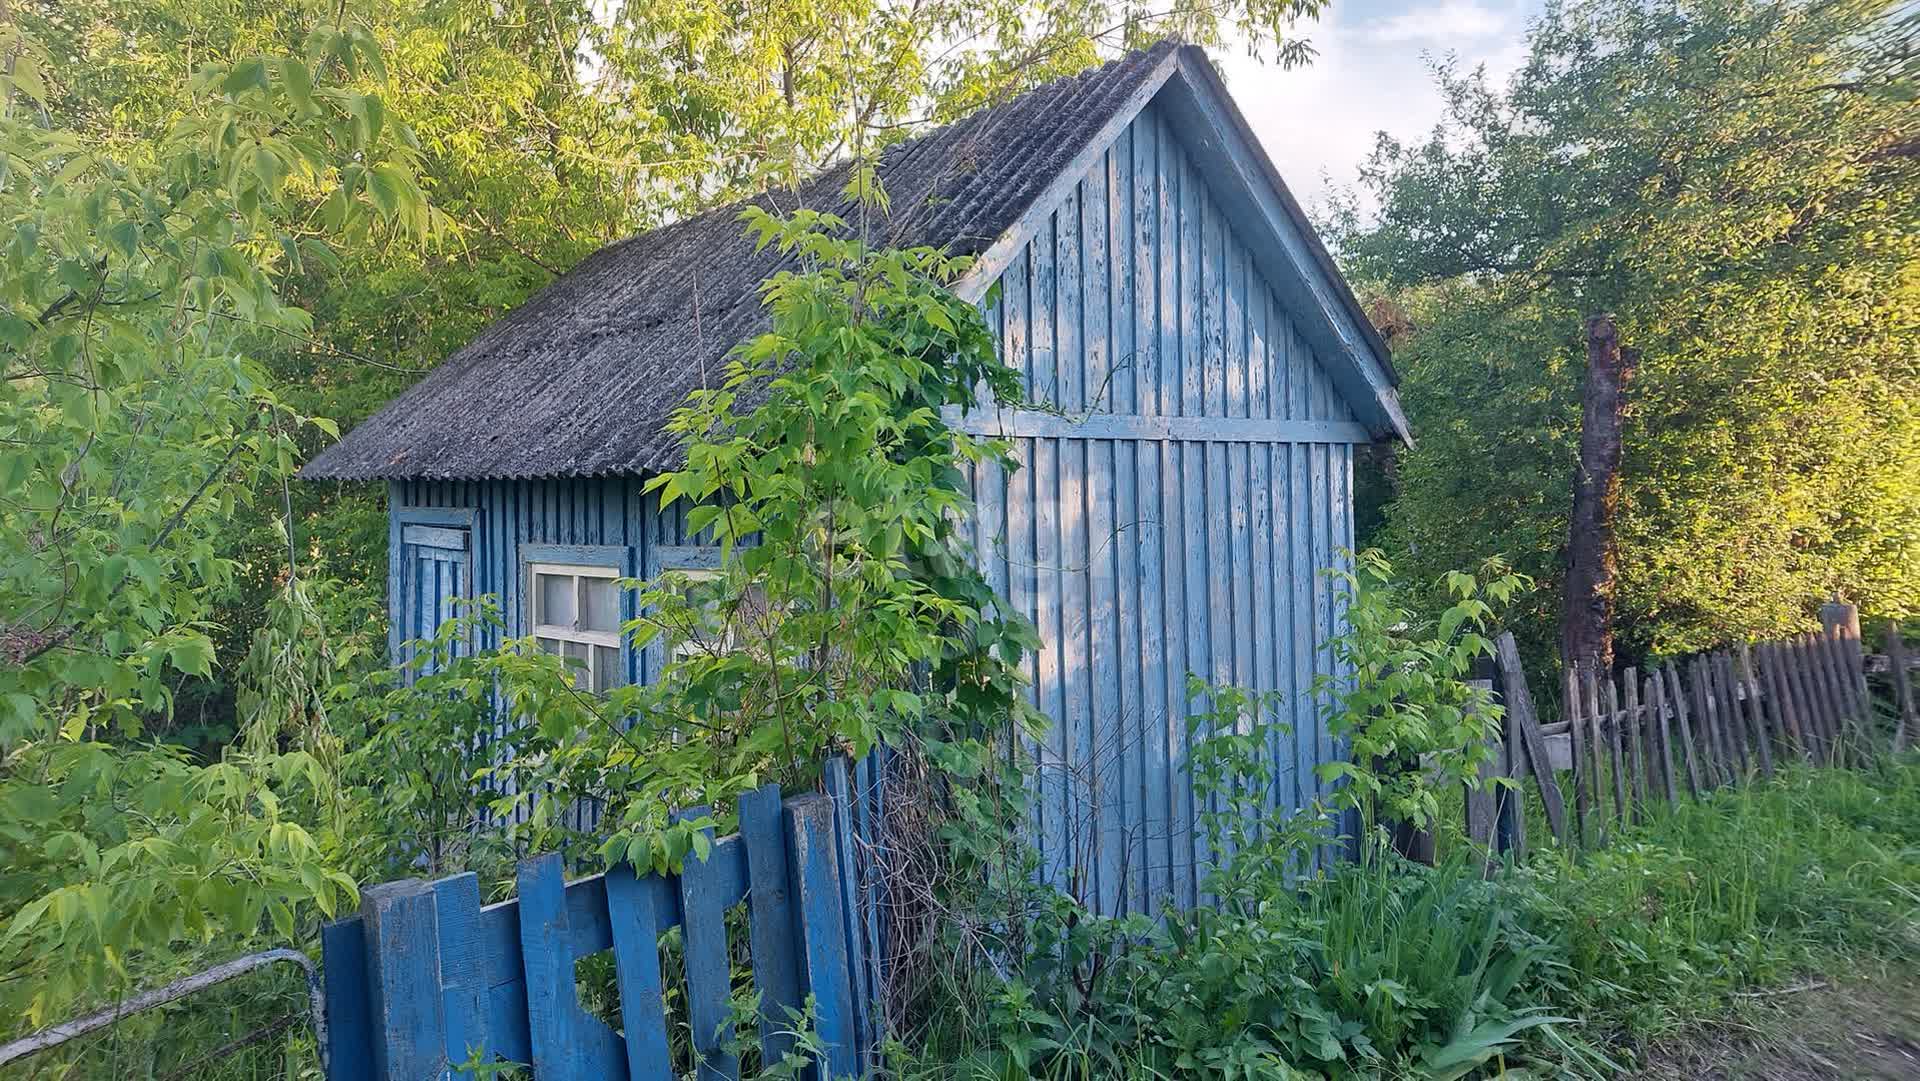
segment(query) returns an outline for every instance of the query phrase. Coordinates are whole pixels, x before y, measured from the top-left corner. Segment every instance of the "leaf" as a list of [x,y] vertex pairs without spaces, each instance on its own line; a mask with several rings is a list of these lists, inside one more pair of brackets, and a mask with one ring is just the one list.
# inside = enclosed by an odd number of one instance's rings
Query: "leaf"
[[236,64],[229,72],[222,83],[223,90],[230,95],[237,95],[247,90],[266,87],[266,66],[264,60],[254,59]]
[[196,635],[170,646],[167,656],[169,663],[177,670],[187,675],[205,676],[210,674],[214,648],[212,642],[204,636]]
[[313,106],[313,82],[311,72],[305,64],[295,57],[288,56],[280,59],[278,63],[282,86],[291,101],[302,111],[312,110]]

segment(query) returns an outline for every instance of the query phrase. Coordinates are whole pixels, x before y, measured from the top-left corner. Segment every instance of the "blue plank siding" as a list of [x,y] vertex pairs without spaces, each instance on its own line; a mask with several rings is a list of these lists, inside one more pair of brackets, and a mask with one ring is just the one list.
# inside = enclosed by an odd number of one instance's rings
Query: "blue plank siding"
[[[974,467],[974,541],[991,584],[1041,631],[1044,645],[1028,662],[1029,696],[1055,723],[1030,749],[1038,765],[1033,815],[1048,879],[1110,912],[1157,912],[1164,898],[1181,907],[1201,903],[1208,858],[1194,833],[1201,810],[1188,777],[1186,674],[1278,692],[1292,733],[1274,740],[1272,806],[1283,814],[1326,794],[1315,768],[1343,752],[1324,731],[1310,693],[1316,675],[1337,675],[1330,642],[1341,620],[1333,584],[1320,573],[1353,544],[1352,445],[1368,440],[1310,333],[1289,306],[1302,287],[1267,279],[1272,256],[1244,244],[1245,212],[1215,197],[1209,163],[1193,158],[1180,135],[1183,114],[1157,101],[1135,117],[1006,260],[989,321],[1032,398],[1063,412],[978,412],[964,422],[970,430],[1009,435],[1024,468],[1009,477],[990,466]],[[395,627],[417,627],[453,593],[498,595],[508,635],[527,634],[522,557],[537,546],[582,546],[642,577],[701,558],[678,506],[663,514],[638,478],[394,483],[391,591]],[[460,526],[471,529],[467,558],[442,577],[420,574],[418,553],[403,545],[402,523]],[[651,680],[662,662],[658,645],[624,658],[629,679]]]

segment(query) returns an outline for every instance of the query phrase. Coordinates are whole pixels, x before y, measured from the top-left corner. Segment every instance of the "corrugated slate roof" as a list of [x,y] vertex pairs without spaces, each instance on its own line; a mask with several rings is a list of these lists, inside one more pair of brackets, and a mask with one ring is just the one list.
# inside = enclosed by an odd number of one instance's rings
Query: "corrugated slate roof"
[[[611,245],[589,257],[500,320],[302,469],[305,478],[355,480],[386,478],[519,478],[628,474],[677,468],[680,441],[662,428],[690,391],[719,378],[729,348],[767,325],[757,289],[786,259],[772,249],[756,253],[741,229],[739,202]],[[1154,75],[1177,46],[1169,41],[1046,86],[889,148],[877,167],[892,204],[880,242],[892,247],[933,246],[958,254],[977,254],[1013,226],[1065,167]],[[796,189],[758,196],[750,202],[785,212],[800,206],[840,210],[849,167],[843,163]]]

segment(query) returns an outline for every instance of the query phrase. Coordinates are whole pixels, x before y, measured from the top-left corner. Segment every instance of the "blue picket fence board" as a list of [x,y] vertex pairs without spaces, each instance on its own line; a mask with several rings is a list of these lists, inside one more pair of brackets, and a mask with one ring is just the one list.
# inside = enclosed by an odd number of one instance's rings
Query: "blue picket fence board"
[[[486,1034],[490,1011],[486,968],[481,954],[480,921],[481,900],[477,876],[471,873],[444,879],[433,884],[438,940],[438,966],[443,1008],[444,1044],[449,1061],[455,1068],[475,1058],[485,1061],[492,1045]],[[454,1076],[464,1081],[474,1076],[472,1072],[456,1069]]]
[[760,996],[759,1033],[764,1063],[779,1063],[794,1045],[792,1011],[800,1011],[804,1004],[797,958],[792,950],[790,929],[795,925],[790,893],[787,849],[781,825],[781,796],[778,784],[769,784],[741,797],[738,806],[740,834],[747,860],[750,952],[756,989]]
[[326,923],[321,930],[321,960],[324,974],[323,995],[327,1024],[328,1067],[332,1078],[367,1078],[375,1076],[372,1052],[374,1033],[371,1021],[368,973],[368,952],[363,919],[357,916]]
[[655,900],[646,887],[663,885],[663,879],[638,879],[631,868],[623,865],[612,869],[604,876],[610,926],[616,957],[616,971],[629,1078],[671,1077],[672,1063],[665,1019],[665,1002],[658,941],[662,926]]
[[[836,847],[836,872],[840,888],[845,940],[850,944],[864,941],[861,891],[854,843]],[[835,756],[826,764],[822,779],[835,820],[835,831],[839,837],[854,838],[852,822],[853,795],[850,766],[846,758]],[[850,969],[851,1022],[856,1044],[862,1047],[873,1046],[873,1036],[868,1020],[875,993],[870,971],[865,965],[855,965]]]
[[[764,1061],[777,1061],[792,1045],[793,1016],[814,996],[816,1036],[832,1045],[827,1064],[832,1079],[854,1075],[873,1049],[860,1045],[851,986],[866,964],[859,940],[850,938],[842,869],[851,858],[831,800],[814,793],[783,804],[777,786],[767,786],[741,799],[742,833],[713,841],[706,861],[691,857],[678,875],[638,874],[627,865],[568,883],[557,854],[537,855],[519,864],[516,899],[482,907],[476,875],[388,883],[365,890],[362,913],[322,928],[331,1080],[465,1078],[469,1061],[531,1064],[541,1081],[675,1081],[659,940],[672,927],[682,928],[685,959],[684,997],[702,1081],[737,1080],[741,1065],[724,1047],[733,989],[726,911],[745,901]],[[576,961],[611,950],[622,1025],[618,1032],[582,1009],[576,988]],[[706,814],[698,808],[675,818]]]

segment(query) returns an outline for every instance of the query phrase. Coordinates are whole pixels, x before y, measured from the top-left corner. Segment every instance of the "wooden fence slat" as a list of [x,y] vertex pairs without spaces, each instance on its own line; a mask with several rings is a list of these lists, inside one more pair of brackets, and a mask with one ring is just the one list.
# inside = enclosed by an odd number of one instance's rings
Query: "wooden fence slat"
[[[842,913],[846,923],[846,938],[851,950],[865,939],[864,891],[860,879],[860,863],[854,850],[857,844],[851,818],[851,808],[854,798],[849,760],[842,754],[828,760],[823,771],[823,784],[832,801],[835,814],[837,864],[843,899]],[[854,1033],[859,1047],[874,1047],[871,1019],[877,993],[872,984],[873,973],[862,965],[852,972],[851,983]]]
[[436,913],[440,980],[444,1017],[444,1045],[448,1063],[456,1068],[452,1076],[467,1081],[475,1074],[457,1067],[477,1058],[483,1063],[492,1061],[493,1044],[488,1035],[489,1010],[487,972],[480,934],[481,899],[477,875],[468,873],[439,880],[432,885]]
[[1526,763],[1537,783],[1550,829],[1561,846],[1567,847],[1569,840],[1564,798],[1556,780],[1548,748],[1539,726],[1538,713],[1531,695],[1514,636],[1504,631],[1496,640],[1496,661],[1500,672],[1502,693],[1510,718],[1520,737]]
[[1908,669],[1908,657],[1898,622],[1890,620],[1887,627],[1885,648],[1890,664],[1889,674],[1893,684],[1895,704],[1898,711],[1893,746],[1894,753],[1904,752],[1915,730],[1920,728],[1920,716],[1916,715],[1915,695]]
[[1599,687],[1603,679],[1597,670],[1588,669],[1583,672],[1582,684],[1584,725],[1589,782],[1590,809],[1593,832],[1590,843],[1594,847],[1604,847],[1607,843],[1605,786],[1606,782]]
[[363,917],[355,916],[322,925],[320,934],[324,980],[323,991],[327,1019],[328,1071],[332,1078],[374,1078],[373,1049],[377,1034],[372,1024],[368,950]]
[[574,1024],[577,1008],[575,967],[567,945],[570,936],[561,859],[557,854],[545,854],[520,862],[517,871],[522,961],[526,980],[532,1064],[543,1081],[589,1081],[581,1050],[585,1040]]
[[1753,747],[1758,757],[1762,775],[1769,780],[1775,776],[1772,749],[1772,738],[1762,691],[1755,674],[1750,645],[1744,641],[1738,644],[1737,659],[1740,685],[1745,699],[1745,714]]
[[1649,788],[1648,759],[1645,753],[1646,730],[1645,717],[1640,695],[1640,678],[1636,669],[1629,666],[1622,675],[1622,688],[1625,699],[1625,712],[1623,716],[1633,781],[1632,796],[1632,820],[1637,823],[1644,821]]
[[1864,764],[1869,749],[1865,742],[1862,720],[1862,704],[1855,696],[1853,679],[1844,641],[1838,634],[1821,633],[1816,639],[1827,676],[1830,694],[1834,703],[1843,761]]
[[1702,792],[1702,775],[1686,700],[1686,696],[1676,664],[1670,660],[1665,667],[1666,696],[1669,700],[1678,730],[1679,742],[1686,767],[1689,795],[1698,800]]
[[1816,762],[1831,763],[1832,742],[1822,702],[1810,678],[1811,657],[1805,634],[1790,637],[1787,645],[1789,661],[1788,672],[1795,686],[1795,699],[1808,723],[1808,729],[1813,743]]
[[789,800],[783,809],[788,833],[791,888],[805,931],[802,956],[802,982],[815,1001],[815,1032],[827,1050],[823,1078],[837,1078],[859,1074],[848,951],[838,874],[833,803],[827,797],[816,795]]
[[1645,678],[1645,697],[1651,714],[1648,728],[1665,799],[1670,807],[1678,803],[1677,780],[1673,758],[1665,686],[1658,665]]
[[1720,725],[1707,677],[1707,663],[1705,657],[1695,656],[1688,661],[1687,670],[1694,705],[1696,724],[1695,735],[1701,740],[1702,760],[1710,777],[1709,787],[1719,787],[1730,779],[1723,743],[1719,733]]
[[[738,1059],[726,1046],[733,1036],[730,1023],[731,971],[726,915],[731,899],[721,880],[721,866],[710,846],[707,860],[689,857],[683,865],[680,881],[687,1006],[698,1081],[737,1081],[740,1069]],[[715,834],[712,827],[703,831],[711,846]]]
[[373,1042],[375,1077],[392,1080],[441,1077],[444,1043],[433,895],[427,883],[420,880],[404,880],[369,887],[361,896],[369,958],[370,1013],[376,1035]]
[[1710,663],[1720,715],[1722,731],[1731,752],[1731,760],[1740,779],[1744,780],[1752,770],[1749,760],[1750,756],[1736,693],[1730,658],[1724,650],[1711,655]]
[[1790,738],[1792,751],[1803,760],[1811,760],[1812,752],[1787,676],[1781,643],[1771,641],[1763,643],[1761,651],[1766,678],[1770,686],[1770,695],[1776,706],[1786,736]]
[[781,824],[781,794],[779,785],[771,783],[741,797],[738,807],[740,834],[745,846],[750,889],[750,945],[755,985],[761,997],[759,1017],[763,1063],[778,1064],[794,1044],[788,1010],[800,1010],[804,1004],[795,949],[798,937],[791,901],[786,845]]
[[1796,641],[1790,636],[1775,643],[1775,651],[1779,666],[1779,673],[1786,692],[1786,699],[1797,722],[1799,736],[1803,741],[1803,752],[1809,762],[1820,762],[1822,755],[1822,740],[1817,719],[1811,711],[1800,676],[1801,660]]
[[666,1009],[659,949],[660,926],[655,904],[630,865],[622,864],[612,868],[604,875],[629,1081],[669,1081],[674,1075],[666,1025]]
[[1592,796],[1591,769],[1586,756],[1583,677],[1578,665],[1569,665],[1564,674],[1564,707],[1569,737],[1575,816],[1576,847],[1584,849],[1591,845],[1589,826]]
[[1496,831],[1498,848],[1516,863],[1526,860],[1527,850],[1524,778],[1525,763],[1529,755],[1522,727],[1525,718],[1509,704],[1504,720],[1506,736],[1501,757],[1501,775],[1515,781],[1511,787],[1501,785],[1496,794]]
[[1624,725],[1616,682],[1610,673],[1604,676],[1604,705],[1609,743],[1611,754],[1616,817],[1620,826],[1625,827],[1631,820],[1631,809],[1629,803],[1629,767],[1624,751],[1623,729]]
[[1716,771],[1722,785],[1737,782],[1739,772],[1732,745],[1727,735],[1723,701],[1718,694],[1716,667],[1713,655],[1695,656],[1693,664],[1707,722],[1708,758],[1715,763]]

